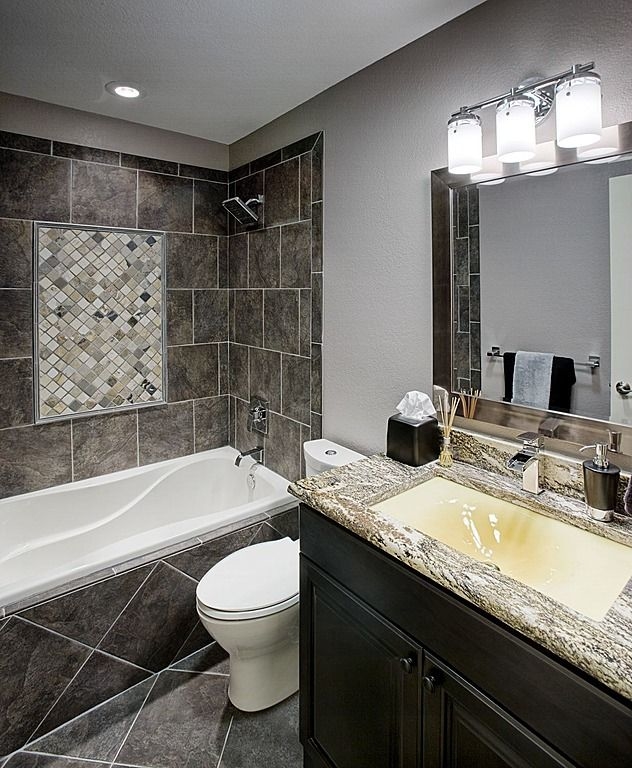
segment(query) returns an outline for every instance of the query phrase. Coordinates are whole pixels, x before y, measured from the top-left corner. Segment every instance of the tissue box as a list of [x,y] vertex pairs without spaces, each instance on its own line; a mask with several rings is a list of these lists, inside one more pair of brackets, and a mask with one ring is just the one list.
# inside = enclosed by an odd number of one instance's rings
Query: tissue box
[[420,466],[438,458],[441,449],[442,437],[440,428],[437,419],[433,417],[426,417],[420,420],[407,417],[400,414],[395,414],[389,418],[387,432],[387,446],[386,455],[392,459],[411,466]]

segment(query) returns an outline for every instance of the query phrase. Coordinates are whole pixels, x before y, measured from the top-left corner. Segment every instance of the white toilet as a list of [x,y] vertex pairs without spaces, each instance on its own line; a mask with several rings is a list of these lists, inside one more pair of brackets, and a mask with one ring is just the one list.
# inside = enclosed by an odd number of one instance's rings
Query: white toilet
[[[216,641],[230,654],[229,698],[237,708],[246,711],[257,711],[275,705],[298,690],[298,676],[299,542],[285,539],[252,545],[230,554],[211,568],[198,584],[196,592],[197,611],[203,625]],[[303,444],[307,476],[360,459],[364,456],[327,440],[315,440]]]

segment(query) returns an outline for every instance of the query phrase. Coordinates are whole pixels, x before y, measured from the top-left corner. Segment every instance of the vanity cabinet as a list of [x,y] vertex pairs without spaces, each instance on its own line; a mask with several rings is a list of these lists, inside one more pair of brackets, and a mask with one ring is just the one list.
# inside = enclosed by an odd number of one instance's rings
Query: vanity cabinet
[[629,704],[503,625],[303,504],[301,508],[301,734],[307,768],[544,768],[566,766],[593,768],[629,768],[632,764],[632,709]]

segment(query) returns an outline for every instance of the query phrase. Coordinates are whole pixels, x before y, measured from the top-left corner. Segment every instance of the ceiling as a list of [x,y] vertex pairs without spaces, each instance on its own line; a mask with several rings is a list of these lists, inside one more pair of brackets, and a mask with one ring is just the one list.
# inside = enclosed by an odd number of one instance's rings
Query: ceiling
[[[2,0],[0,7],[0,91],[227,143],[237,140],[345,78],[482,2],[479,0],[259,0]],[[131,80],[145,88],[146,96],[136,101],[123,100],[104,92],[105,83],[115,80]]]

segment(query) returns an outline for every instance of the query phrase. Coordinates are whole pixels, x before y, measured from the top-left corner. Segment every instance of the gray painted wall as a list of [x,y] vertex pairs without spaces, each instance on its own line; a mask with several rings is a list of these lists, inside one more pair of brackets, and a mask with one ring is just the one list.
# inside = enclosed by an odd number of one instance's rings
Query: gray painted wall
[[[499,93],[536,71],[547,75],[564,69],[572,63],[595,59],[604,83],[604,125],[632,120],[632,4],[623,0],[605,0],[597,6],[587,0],[532,0],[491,0],[348,79],[230,147],[231,168],[322,128],[326,139],[325,180],[326,188],[324,246],[325,261],[323,435],[363,451],[383,450],[387,418],[406,389],[431,389],[431,277],[430,170],[446,165],[445,124],[450,113],[460,105]],[[487,114],[485,155],[494,152],[494,139]],[[539,129],[539,142],[552,138],[553,120]]]
[[496,344],[504,351],[524,350],[550,352],[582,362],[591,354],[601,355],[601,367],[593,372],[584,367],[576,366],[577,381],[573,389],[572,412],[608,420],[610,411],[610,271],[608,179],[629,167],[629,162],[611,165],[584,164],[561,169],[555,176],[509,178],[502,186],[479,186],[479,213],[481,290],[482,389],[487,397],[501,400],[504,394],[503,364],[486,357],[486,351]]
[[180,163],[227,170],[229,154],[228,145],[157,128],[86,112],[0,92],[0,130],[33,136],[50,138],[54,140],[111,150]]

